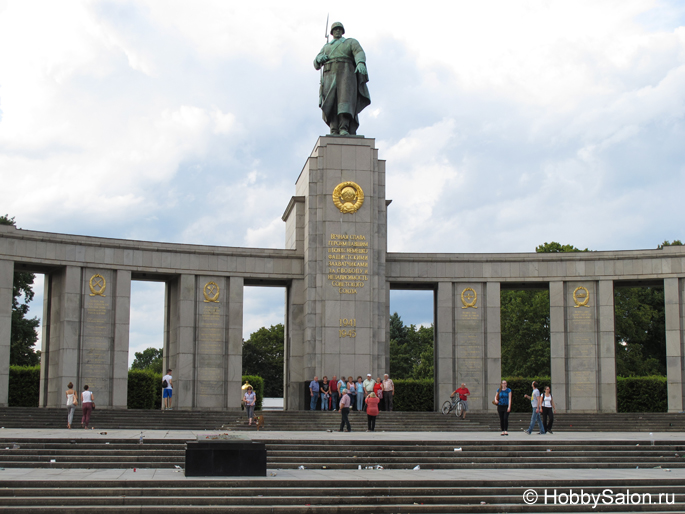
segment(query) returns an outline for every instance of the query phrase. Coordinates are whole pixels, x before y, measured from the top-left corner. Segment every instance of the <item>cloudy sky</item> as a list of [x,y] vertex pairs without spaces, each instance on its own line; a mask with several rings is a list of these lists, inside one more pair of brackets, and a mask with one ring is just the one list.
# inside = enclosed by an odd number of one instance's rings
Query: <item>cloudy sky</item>
[[[233,246],[282,247],[284,243],[283,211],[294,190],[294,183],[318,136],[328,132],[317,106],[319,77],[311,62],[324,42],[326,15],[345,24],[346,36],[358,39],[366,51],[372,103],[361,115],[360,133],[376,139],[380,157],[387,160],[387,196],[394,201],[389,210],[389,251],[480,252],[525,252],[552,240],[597,250],[653,248],[665,239],[684,239],[682,199],[685,188],[685,3],[679,0],[423,1],[406,10],[397,2],[346,2],[347,8],[332,2],[136,1],[45,2],[0,0],[0,211],[14,217],[23,229],[134,239]],[[161,335],[163,287],[158,284],[134,284],[131,345],[136,352]],[[283,320],[283,290],[247,290],[245,332]],[[393,305],[409,323],[431,322],[430,299],[397,294]]]

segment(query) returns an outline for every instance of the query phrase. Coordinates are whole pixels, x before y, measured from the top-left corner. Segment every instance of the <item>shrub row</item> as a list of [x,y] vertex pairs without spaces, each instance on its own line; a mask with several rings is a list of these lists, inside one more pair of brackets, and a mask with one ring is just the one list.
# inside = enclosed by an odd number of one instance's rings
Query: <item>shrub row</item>
[[667,412],[668,408],[667,377],[659,376],[651,376],[647,377],[617,377],[617,404],[618,412],[628,413],[633,412]]
[[[660,376],[648,377],[617,377],[617,402],[618,412],[667,412],[667,378]],[[161,374],[145,370],[129,370],[128,375],[128,409],[160,409],[162,392],[161,384],[162,378]],[[401,411],[433,411],[434,385],[432,379],[394,379],[396,393],[393,400],[394,410]],[[10,366],[9,387],[9,406],[37,407],[39,403],[40,367]],[[508,377],[507,382],[512,391],[512,412],[531,412],[530,401],[524,398],[524,394],[530,394],[532,381],[537,380],[543,392],[545,386],[551,384],[550,377]],[[264,392],[264,382],[261,377],[253,375],[243,375],[242,382],[249,381],[257,395],[256,410],[261,410]],[[490,402],[494,397],[496,391],[487,391],[486,396]]]
[[395,389],[395,394],[393,398],[393,410],[400,411],[433,411],[434,407],[434,381],[431,379],[394,379]]
[[8,400],[9,406],[34,407],[38,407],[39,403],[40,371],[40,365],[36,366],[10,366]]

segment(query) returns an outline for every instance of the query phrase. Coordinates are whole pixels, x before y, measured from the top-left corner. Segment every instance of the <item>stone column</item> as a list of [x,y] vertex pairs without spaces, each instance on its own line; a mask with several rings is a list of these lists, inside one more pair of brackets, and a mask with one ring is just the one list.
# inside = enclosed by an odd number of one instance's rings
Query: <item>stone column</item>
[[599,330],[598,361],[599,365],[598,384],[598,406],[600,412],[617,412],[616,368],[615,345],[615,322],[614,289],[613,280],[600,280],[598,284]]
[[41,381],[39,405],[43,407],[61,407],[63,403],[63,396],[69,382],[73,382],[76,390],[81,390],[84,384],[81,380],[81,340],[82,292],[82,268],[74,266],[67,266],[46,275],[49,312],[44,312],[44,325],[41,355]]
[[[325,136],[319,139],[296,184],[296,196],[304,199],[304,218],[299,222],[297,204],[287,210],[289,247],[298,249],[297,230],[292,228],[292,223],[302,224],[304,236],[302,241],[304,261],[304,299],[303,326],[297,327],[291,323],[289,331],[302,329],[304,336],[302,369],[295,369],[297,361],[290,362],[290,378],[309,380],[315,375],[365,375],[381,376],[386,370],[387,354],[386,337],[387,297],[385,275],[386,237],[386,215],[384,165],[378,158],[373,138]],[[291,383],[288,387],[288,406],[300,405],[303,385]],[[351,191],[352,199],[344,199]]]
[[196,315],[196,353],[195,360],[196,364],[195,385],[196,396],[193,406],[202,410],[220,410],[226,406],[228,369],[226,341],[228,332],[227,319],[228,311],[227,307],[228,293],[225,277],[216,276],[198,276],[195,281]]
[[228,329],[227,339],[228,341],[228,365],[226,403],[226,407],[230,409],[239,409],[242,393],[241,387],[242,381],[242,360],[244,285],[244,279],[241,277],[230,277],[229,282]]
[[4,407],[8,406],[9,369],[10,358],[11,336],[12,305],[13,293],[14,265],[13,261],[0,260],[0,407]]
[[284,410],[304,410],[302,391],[302,382],[308,378],[304,376],[304,360],[305,294],[304,280],[293,280],[291,284],[286,291],[286,305],[287,310],[285,324],[284,358],[285,362],[284,375]]
[[496,406],[492,405],[491,400],[494,398],[495,392],[500,385],[501,377],[501,290],[499,282],[488,282],[486,285],[486,318],[485,375],[484,379],[485,389],[483,393],[483,409],[486,410],[496,411]]
[[[500,283],[455,283],[454,302],[455,338],[456,343],[455,356],[456,365],[455,374],[455,385],[465,382],[470,391],[469,407],[475,411],[490,409],[487,405],[497,388],[500,379],[501,365],[500,293]],[[488,350],[492,350],[493,356],[488,356]]]
[[550,314],[550,365],[551,371],[552,393],[558,412],[566,412],[568,403],[567,375],[566,362],[566,336],[564,283],[560,281],[549,282]]
[[666,278],[664,282],[665,312],[666,346],[667,379],[668,387],[668,412],[682,412],[684,406],[683,397],[685,392],[683,381],[684,367],[683,360],[685,344],[684,334],[685,324],[685,311],[683,304],[685,297],[683,293],[683,279],[675,278]]
[[437,412],[443,403],[455,389],[455,348],[453,315],[454,317],[454,285],[450,282],[439,282],[436,293],[434,330],[435,338],[434,366],[435,378],[434,408]]
[[192,409],[194,404],[196,372],[195,349],[195,315],[196,311],[195,284],[195,279],[193,275],[183,274],[167,283],[165,313],[165,339],[163,355],[164,370],[171,368],[172,372],[174,387],[172,406],[179,409]]
[[131,271],[117,270],[116,274],[114,328],[114,345],[112,379],[112,408],[127,408],[128,375],[129,340],[130,328],[130,308],[131,286]]
[[90,268],[84,268],[81,287],[82,309],[80,329],[79,376],[78,384],[81,390],[85,384],[94,393],[98,407],[116,407],[125,408],[127,403],[128,338],[129,330],[131,272]]
[[567,282],[565,289],[565,309],[567,332],[567,382],[568,386],[567,407],[569,411],[594,413],[600,411],[600,401],[598,388],[599,382],[599,363],[600,355],[598,349],[599,336],[598,327],[598,308],[599,302],[596,282],[585,281],[581,282]]

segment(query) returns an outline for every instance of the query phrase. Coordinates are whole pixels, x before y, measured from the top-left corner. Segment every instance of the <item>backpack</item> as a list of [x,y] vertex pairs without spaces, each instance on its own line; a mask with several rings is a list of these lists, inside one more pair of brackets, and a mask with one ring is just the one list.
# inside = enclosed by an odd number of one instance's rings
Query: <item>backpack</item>
[[163,380],[162,382],[162,386],[163,388],[167,388],[168,386],[168,384],[166,380]]

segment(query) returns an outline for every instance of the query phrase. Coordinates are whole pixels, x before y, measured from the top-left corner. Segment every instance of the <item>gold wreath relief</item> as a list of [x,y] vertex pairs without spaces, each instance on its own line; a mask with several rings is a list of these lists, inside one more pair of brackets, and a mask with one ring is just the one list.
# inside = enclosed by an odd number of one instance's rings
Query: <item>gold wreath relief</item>
[[205,299],[204,302],[206,303],[213,302],[218,303],[220,291],[219,286],[215,282],[211,281],[206,283],[203,289],[203,294]]
[[91,292],[90,296],[105,296],[104,292],[106,288],[106,279],[102,275],[98,274],[94,274],[89,281],[89,287]]
[[[471,307],[477,309],[476,303],[477,301],[477,294],[474,289],[469,287],[464,289],[461,293],[461,300],[463,304],[462,310]],[[467,301],[466,294],[467,292],[471,292],[473,295],[473,300],[470,302]],[[471,297],[470,293],[468,296]]]
[[[573,295],[573,299],[575,304],[574,308],[583,307],[589,307],[588,303],[589,301],[589,293],[588,289],[582,286],[579,286],[574,290]],[[577,295],[579,291],[585,292],[584,296]]]
[[358,184],[348,181],[340,183],[336,186],[332,194],[332,200],[336,207],[344,214],[351,214],[356,212],[362,205],[364,201],[364,194],[362,189]]

